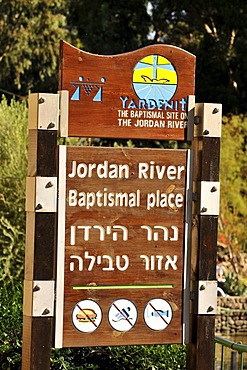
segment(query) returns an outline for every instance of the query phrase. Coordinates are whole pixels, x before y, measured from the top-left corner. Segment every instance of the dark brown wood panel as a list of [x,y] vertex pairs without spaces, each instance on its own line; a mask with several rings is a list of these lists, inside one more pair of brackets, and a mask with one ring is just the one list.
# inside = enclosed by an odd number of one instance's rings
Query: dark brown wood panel
[[36,176],[53,177],[57,177],[57,131],[38,130],[38,137],[37,139],[39,144],[37,150],[37,172]]
[[219,173],[220,151],[220,138],[210,138],[204,137],[200,140],[202,140],[202,147],[203,145],[201,168],[202,168],[201,177],[201,181],[219,181]]
[[[197,280],[216,280],[216,265],[217,243],[217,239],[218,217],[216,216],[200,216],[200,229],[199,246],[198,265],[198,269]],[[207,275],[205,277],[205,271],[207,271]]]
[[188,345],[189,350],[187,353],[186,370],[213,370],[215,365],[214,362],[214,340],[211,339],[215,336],[214,327],[215,320],[214,316],[204,315],[193,315],[191,316],[193,330],[192,333],[192,344]]
[[[191,268],[191,289],[196,286],[195,282],[202,280],[210,281],[216,279],[217,232],[218,216],[214,215],[200,215],[200,210],[196,203],[199,202],[199,194],[195,194],[195,204],[193,217],[192,230]],[[195,312],[191,314],[191,320],[190,324],[191,330],[191,340],[187,347],[187,365],[186,369],[191,370],[214,370],[214,330],[215,316],[199,314]],[[211,181],[215,182],[219,181],[220,137],[208,137],[202,136],[196,137],[193,141],[192,148],[195,154],[194,169],[194,182]],[[195,296],[199,293],[195,291]],[[192,308],[194,302],[192,301]]]
[[33,317],[23,315],[23,334],[22,357],[22,370],[50,370],[50,353],[52,345],[52,337],[54,321],[53,317],[44,318],[42,317]]
[[35,238],[34,261],[34,280],[55,280],[55,251],[54,246],[56,242],[56,214],[52,213],[40,213],[35,213]]
[[[33,265],[25,267],[25,279],[29,282],[42,280],[46,281],[55,279],[56,234],[57,216],[56,212],[47,213],[34,211],[29,213],[27,228],[27,245],[25,262]],[[34,313],[28,311],[27,315],[24,312],[23,323],[23,343],[22,370],[46,370],[50,369],[50,353],[54,335],[54,317],[37,317],[27,316]],[[57,177],[57,131],[51,131],[31,129],[29,133],[28,164],[28,175],[31,177]],[[33,298],[32,290],[26,292],[26,305],[29,305]],[[36,189],[32,189],[35,193]]]

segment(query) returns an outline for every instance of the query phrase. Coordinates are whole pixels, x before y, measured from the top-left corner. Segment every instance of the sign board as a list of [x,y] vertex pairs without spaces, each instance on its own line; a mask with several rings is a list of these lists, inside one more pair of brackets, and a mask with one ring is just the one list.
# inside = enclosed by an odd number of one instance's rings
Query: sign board
[[56,332],[55,347],[72,347],[110,345],[166,343],[181,343],[183,339],[183,295],[186,243],[185,226],[185,217],[190,156],[190,150],[133,149],[129,148],[72,147],[60,146],[59,165],[58,249],[57,274]]
[[62,41],[61,46],[60,81],[60,90],[69,90],[69,109],[68,136],[119,138],[136,138],[170,140],[187,140],[188,109],[189,111],[188,95],[194,95],[195,75],[195,56],[177,47],[168,45],[153,45],[128,53],[110,56],[95,55],[80,50]]

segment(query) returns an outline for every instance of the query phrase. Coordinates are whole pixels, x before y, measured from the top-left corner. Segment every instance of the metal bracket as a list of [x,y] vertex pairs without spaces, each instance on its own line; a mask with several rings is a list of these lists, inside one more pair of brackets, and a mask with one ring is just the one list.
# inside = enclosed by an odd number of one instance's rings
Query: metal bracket
[[202,215],[213,215],[217,216],[219,215],[220,193],[220,184],[219,182],[203,181],[199,183],[200,201],[200,206],[199,213]]
[[197,282],[196,281],[197,287],[197,298],[195,308],[196,314],[203,315],[215,315],[217,310],[217,281],[209,281],[201,280]]
[[29,129],[49,130],[58,130],[59,114],[59,94],[48,94],[36,93],[29,95],[29,108],[28,125]]
[[65,90],[61,90],[60,92],[59,90],[60,102],[60,112],[59,131],[59,136],[62,137],[68,137],[68,117],[69,97],[69,91]]
[[195,103],[195,124],[194,135],[195,137],[199,136],[210,137],[221,137],[222,115],[222,104],[202,103]]
[[34,212],[56,212],[57,208],[57,177],[27,177],[26,182],[26,211]]
[[23,310],[25,315],[35,317],[50,317],[54,316],[54,297],[55,281],[30,281],[24,280],[24,306]]

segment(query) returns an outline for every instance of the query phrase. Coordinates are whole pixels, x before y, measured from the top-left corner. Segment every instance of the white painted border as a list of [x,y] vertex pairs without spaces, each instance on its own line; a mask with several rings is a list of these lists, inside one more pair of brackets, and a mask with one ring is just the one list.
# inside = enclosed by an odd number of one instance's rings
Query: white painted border
[[65,218],[66,196],[66,160],[67,150],[66,146],[61,145],[59,148],[59,171],[58,194],[58,221],[57,248],[57,267],[56,290],[55,332],[55,348],[62,348],[63,344],[63,324],[64,302],[64,285],[65,245]]
[[187,152],[187,161],[186,184],[186,203],[185,207],[184,240],[184,252],[183,287],[183,344],[189,343],[189,330],[190,308],[190,271],[191,261],[190,263],[191,255],[191,243],[192,205],[192,197],[193,175],[193,153],[190,149]]

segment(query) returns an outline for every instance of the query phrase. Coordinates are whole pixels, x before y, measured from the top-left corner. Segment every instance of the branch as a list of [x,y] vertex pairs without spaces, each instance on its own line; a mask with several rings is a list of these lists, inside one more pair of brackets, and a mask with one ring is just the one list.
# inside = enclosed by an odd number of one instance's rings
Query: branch
[[206,23],[205,22],[204,27],[207,33],[211,35],[215,40],[215,41],[219,41],[218,32],[217,34],[217,29],[212,18],[211,17],[209,18],[211,22],[211,29],[210,26]]

